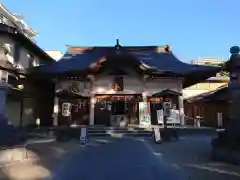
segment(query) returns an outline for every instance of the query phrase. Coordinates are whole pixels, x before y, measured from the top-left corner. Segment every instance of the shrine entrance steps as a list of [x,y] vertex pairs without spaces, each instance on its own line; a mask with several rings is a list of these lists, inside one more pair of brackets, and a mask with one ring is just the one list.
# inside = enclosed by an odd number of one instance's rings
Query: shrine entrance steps
[[134,137],[145,137],[149,138],[152,137],[152,128],[148,128],[134,127],[116,127],[98,126],[92,126],[88,127],[88,136],[91,137],[102,137],[106,136],[113,137]]
[[[129,126],[127,127],[117,127],[97,126],[87,126],[88,137],[92,138],[97,137],[135,137],[152,138],[152,135],[154,126],[150,127]],[[38,139],[45,138],[52,138],[69,140],[72,139],[79,139],[81,131],[81,124],[80,126],[70,127],[43,127],[37,128],[25,129],[25,133],[31,136],[35,136],[31,138],[33,138],[37,136]],[[179,137],[190,136],[216,136],[216,129],[212,128],[203,128],[205,127],[198,128],[182,126],[176,126],[172,127],[167,127],[176,129],[177,133],[178,133]]]

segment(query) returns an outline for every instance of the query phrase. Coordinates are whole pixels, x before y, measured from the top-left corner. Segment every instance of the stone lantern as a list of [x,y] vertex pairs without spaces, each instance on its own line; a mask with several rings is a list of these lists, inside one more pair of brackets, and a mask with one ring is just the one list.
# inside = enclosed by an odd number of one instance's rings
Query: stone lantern
[[228,91],[230,99],[231,105],[230,103],[228,114],[229,112],[229,119],[228,123],[225,127],[225,131],[221,131],[218,133],[218,137],[212,141],[213,149],[213,157],[218,160],[228,161],[227,162],[240,164],[240,154],[239,156],[240,148],[240,94],[240,56],[239,51],[240,53],[240,49],[238,46],[234,46],[230,48],[230,52],[231,54],[230,59],[226,64],[224,68],[224,70],[229,72],[230,80],[229,84],[228,85]]
[[235,142],[239,137],[240,139],[240,109],[239,111],[240,103],[240,56],[239,51],[240,53],[240,49],[238,46],[234,46],[230,48],[230,52],[231,54],[230,59],[227,63],[225,69],[229,72],[230,80],[229,84],[228,85],[228,90],[230,97],[231,103],[229,109],[229,115],[230,121],[227,127],[226,128],[226,133],[228,133],[230,139],[229,140],[233,142],[231,143],[237,143]]

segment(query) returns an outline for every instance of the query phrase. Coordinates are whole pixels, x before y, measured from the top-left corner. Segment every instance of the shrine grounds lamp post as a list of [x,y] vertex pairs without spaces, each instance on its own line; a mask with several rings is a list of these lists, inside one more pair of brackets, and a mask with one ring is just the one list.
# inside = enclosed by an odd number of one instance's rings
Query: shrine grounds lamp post
[[229,72],[230,77],[230,81],[228,85],[228,92],[230,96],[230,101],[231,103],[229,109],[229,122],[226,126],[225,131],[221,132],[218,133],[218,137],[212,141],[213,151],[213,157],[219,160],[221,160],[237,164],[240,164],[240,53],[240,49],[238,46],[234,46],[230,48],[230,52],[231,54],[230,59],[226,64],[224,68],[224,70]]

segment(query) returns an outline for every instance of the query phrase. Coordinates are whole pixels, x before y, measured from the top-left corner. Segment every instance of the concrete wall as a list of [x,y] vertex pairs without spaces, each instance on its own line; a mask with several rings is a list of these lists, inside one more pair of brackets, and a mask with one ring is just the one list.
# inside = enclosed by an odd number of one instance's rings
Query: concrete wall
[[50,51],[44,51],[55,60],[57,61],[61,59],[63,55],[60,51],[52,51],[48,50]]
[[204,93],[215,90],[216,89],[222,86],[227,84],[229,82],[225,81],[227,82],[216,82],[212,81],[214,82],[204,82],[196,84],[187,88],[183,89],[183,96],[185,99],[188,98],[199,95],[203,93]]

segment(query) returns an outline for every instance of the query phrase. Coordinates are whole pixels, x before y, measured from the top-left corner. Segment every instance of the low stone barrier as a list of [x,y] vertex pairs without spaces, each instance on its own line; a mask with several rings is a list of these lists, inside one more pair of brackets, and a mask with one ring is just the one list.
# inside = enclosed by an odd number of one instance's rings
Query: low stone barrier
[[26,147],[28,145],[26,144],[22,145],[20,145],[12,147],[4,148],[3,147],[0,151],[0,166],[2,166],[8,164],[19,162],[26,160],[32,159],[30,160],[37,159],[34,157],[36,157],[33,153],[28,151]]

